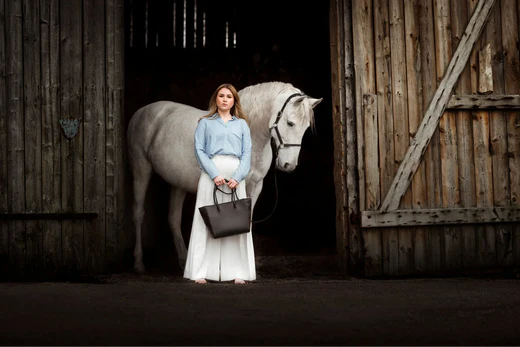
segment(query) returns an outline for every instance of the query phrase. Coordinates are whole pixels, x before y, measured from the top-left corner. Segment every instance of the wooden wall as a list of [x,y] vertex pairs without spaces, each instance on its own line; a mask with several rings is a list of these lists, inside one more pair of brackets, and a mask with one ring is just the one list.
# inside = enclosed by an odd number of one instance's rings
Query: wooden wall
[[[398,206],[399,211],[470,211],[503,209],[509,213],[508,217],[485,220],[481,223],[454,222],[425,225],[421,224],[404,226],[397,223],[390,227],[363,227],[362,222],[351,224],[358,216],[355,211],[379,211],[402,163],[418,131],[431,102],[447,71],[451,60],[461,42],[468,38],[463,34],[479,1],[431,0],[404,1],[400,0],[337,0],[335,5],[344,10],[351,7],[352,17],[344,16],[330,27],[342,26],[340,48],[333,51],[333,64],[340,66],[352,55],[354,62],[355,87],[333,81],[333,87],[343,85],[345,96],[335,93],[341,111],[335,116],[348,124],[349,120],[356,125],[357,142],[346,149],[357,162],[357,177],[350,177],[350,181],[357,180],[359,191],[358,204],[344,203],[347,212],[339,212],[349,223],[343,223],[351,250],[363,249],[362,256],[352,256],[349,261],[362,268],[361,273],[369,277],[451,273],[469,269],[520,266],[520,224],[518,220],[520,172],[520,117],[518,100],[507,107],[476,108],[469,110],[446,108],[407,189]],[[520,2],[516,0],[497,0],[477,41],[453,89],[454,95],[479,95],[488,97],[520,94],[519,43]],[[355,120],[346,116],[350,110],[340,103],[350,95],[355,101]],[[337,195],[356,196],[358,192],[351,188],[344,190],[337,188]],[[349,138],[337,132],[334,137],[345,143]],[[343,165],[350,159],[336,158],[336,163]],[[347,29],[350,25],[353,33],[350,42]],[[360,233],[362,237],[355,240],[351,237]],[[343,174],[349,184],[349,172]],[[494,220],[507,221],[503,223],[489,223]],[[336,184],[341,183],[337,174]]]
[[[122,181],[124,176],[123,127],[123,82],[124,14],[122,0],[1,0],[0,5],[0,272],[2,278],[27,277],[55,277],[61,275],[92,273],[98,274],[120,263],[120,252],[123,203]],[[59,123],[59,119],[74,119],[79,121],[79,131],[73,139],[66,138]],[[88,218],[89,214],[96,213],[98,218]]]

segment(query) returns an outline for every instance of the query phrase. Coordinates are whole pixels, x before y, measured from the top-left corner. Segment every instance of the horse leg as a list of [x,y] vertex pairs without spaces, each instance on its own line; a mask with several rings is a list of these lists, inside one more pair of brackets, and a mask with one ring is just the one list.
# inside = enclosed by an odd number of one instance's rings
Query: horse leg
[[146,271],[142,260],[143,255],[142,248],[142,244],[141,229],[145,211],[144,210],[144,202],[146,193],[149,183],[151,177],[152,169],[150,165],[147,162],[144,167],[140,167],[134,171],[133,188],[133,204],[132,209],[135,232],[134,264],[134,271],[139,274],[142,274]]
[[186,193],[185,191],[178,188],[172,186],[170,194],[169,209],[169,214],[168,218],[169,224],[173,237],[173,239],[177,254],[180,267],[184,270],[186,262],[187,254],[187,250],[182,234],[181,229],[181,225],[183,205],[185,199]]

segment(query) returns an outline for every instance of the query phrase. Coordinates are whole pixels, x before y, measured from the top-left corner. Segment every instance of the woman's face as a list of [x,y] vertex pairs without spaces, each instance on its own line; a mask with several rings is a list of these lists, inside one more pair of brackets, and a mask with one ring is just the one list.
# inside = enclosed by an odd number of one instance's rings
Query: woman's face
[[224,88],[220,89],[217,95],[216,102],[217,106],[220,111],[228,112],[233,107],[234,103],[234,98],[232,92],[227,88]]

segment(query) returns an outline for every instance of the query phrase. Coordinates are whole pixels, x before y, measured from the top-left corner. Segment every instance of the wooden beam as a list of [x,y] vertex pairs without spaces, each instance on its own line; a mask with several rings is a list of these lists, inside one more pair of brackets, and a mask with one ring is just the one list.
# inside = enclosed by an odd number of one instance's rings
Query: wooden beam
[[449,101],[451,94],[458,79],[467,62],[476,41],[479,37],[496,0],[480,0],[475,10],[457,49],[450,62],[442,80],[433,98],[423,119],[416,135],[406,153],[404,159],[398,169],[391,186],[381,206],[380,211],[386,211],[397,210],[402,197],[405,193],[420,163],[429,142]]
[[436,209],[399,210],[386,212],[374,211],[362,211],[361,228],[372,228],[406,226],[433,225],[475,224],[480,223],[520,222],[520,207],[476,207],[474,208],[458,208]]
[[509,110],[520,109],[520,95],[500,95],[494,94],[492,95],[454,95],[451,97],[446,109],[500,109]]

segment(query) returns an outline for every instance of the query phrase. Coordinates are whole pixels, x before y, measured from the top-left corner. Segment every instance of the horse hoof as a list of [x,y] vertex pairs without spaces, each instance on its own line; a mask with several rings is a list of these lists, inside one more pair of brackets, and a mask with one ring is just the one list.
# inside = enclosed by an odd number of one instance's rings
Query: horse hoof
[[134,268],[134,272],[139,275],[143,275],[145,273],[145,269],[144,265],[135,265]]

